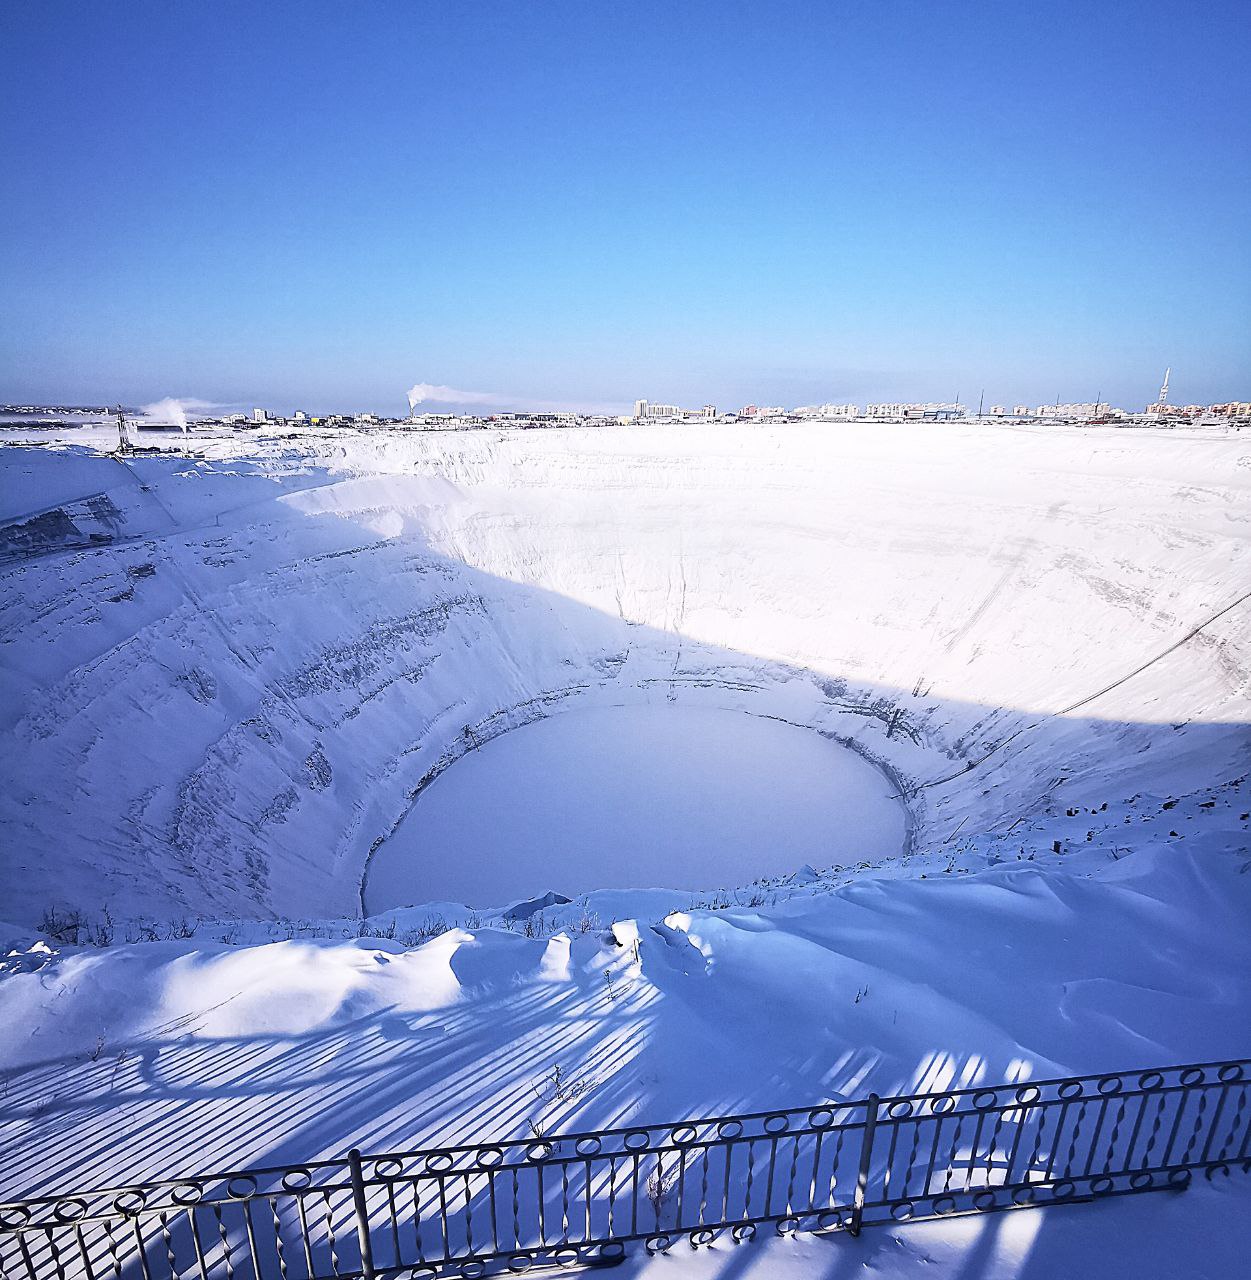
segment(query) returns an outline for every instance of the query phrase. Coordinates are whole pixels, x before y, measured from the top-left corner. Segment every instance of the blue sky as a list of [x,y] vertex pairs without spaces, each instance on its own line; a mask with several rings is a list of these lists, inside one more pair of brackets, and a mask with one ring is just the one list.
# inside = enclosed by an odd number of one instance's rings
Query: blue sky
[[244,3],[42,0],[0,8],[0,151],[6,183],[0,210],[0,399],[151,400],[170,395],[287,409],[402,409],[408,386],[427,381],[518,402],[625,406],[637,396],[686,404],[935,398],[996,401],[1105,398],[1140,407],[1171,363],[1175,401],[1251,398],[1251,19],[1245,2],[914,0],[809,3],[357,0]]

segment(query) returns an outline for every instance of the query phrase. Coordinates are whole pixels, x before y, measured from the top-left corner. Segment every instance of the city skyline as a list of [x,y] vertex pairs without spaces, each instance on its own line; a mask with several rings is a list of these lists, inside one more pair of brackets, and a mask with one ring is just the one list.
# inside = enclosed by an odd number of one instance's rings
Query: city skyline
[[[409,415],[395,414],[390,396],[382,396],[374,403],[344,406],[266,410],[280,418],[367,414],[390,418],[430,413],[490,416],[524,414],[574,414],[611,417],[708,416],[757,412],[757,405],[718,405],[699,397],[688,406],[634,397],[632,414],[626,403],[578,405],[551,399],[532,399],[465,391],[440,384],[417,383],[405,394]],[[1085,401],[1059,395],[1039,405],[1016,396],[988,395],[984,388],[977,393],[977,409],[958,393],[949,400],[913,400],[876,397],[864,399],[867,413],[894,405],[959,408],[972,416],[1044,416],[1052,410],[1105,410],[1135,414],[1156,407],[1173,411],[1223,407],[1230,401],[1199,402],[1173,399],[1169,393],[1170,365],[1155,398],[1144,405],[1117,403],[1101,394]],[[248,416],[259,411],[255,400],[209,401],[193,397],[164,397],[154,402],[136,404],[132,398],[120,397],[115,406],[153,418],[181,422],[198,417]],[[775,407],[761,408],[759,412],[802,413],[805,409],[838,407],[852,412],[836,416],[855,416],[857,405],[828,397],[817,397],[805,406],[792,397]],[[82,402],[62,397],[21,404],[25,408],[68,408]],[[0,406],[5,412],[22,402],[10,401]],[[310,403],[308,396],[295,397],[301,406]],[[756,396],[763,407],[770,398]],[[640,406],[650,406],[651,413],[640,412]]]
[[1155,399],[1140,409],[1126,408],[1099,397],[1092,401],[1055,401],[1033,406],[1016,400],[988,404],[984,391],[979,393],[976,411],[959,400],[918,402],[826,402],[803,405],[772,405],[720,406],[707,402],[695,408],[637,398],[629,412],[618,412],[615,407],[579,411],[549,401],[516,408],[500,408],[487,396],[452,404],[444,399],[453,389],[433,384],[415,384],[406,395],[408,414],[369,410],[279,409],[259,405],[225,404],[170,398],[143,405],[96,406],[0,402],[0,416],[15,422],[34,415],[34,421],[115,419],[125,440],[127,418],[139,426],[255,425],[344,426],[376,427],[389,424],[522,425],[582,425],[756,422],[866,422],[963,420],[1141,425],[1177,423],[1216,425],[1223,421],[1244,423],[1251,415],[1251,401],[1236,400],[1204,404],[1171,402],[1169,367]]

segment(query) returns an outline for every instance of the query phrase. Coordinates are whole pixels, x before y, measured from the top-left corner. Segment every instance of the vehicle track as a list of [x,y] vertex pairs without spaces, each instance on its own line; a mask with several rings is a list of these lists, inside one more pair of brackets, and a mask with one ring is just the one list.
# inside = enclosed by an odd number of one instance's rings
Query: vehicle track
[[966,777],[972,772],[1019,737],[1051,719],[1070,714],[1121,686],[1149,669],[1203,632],[1216,621],[1251,599],[1251,591],[1248,591],[1189,631],[1175,642],[1139,666],[1100,689],[1013,732],[977,759],[967,763],[964,769],[941,778],[917,784],[910,789],[912,794]]

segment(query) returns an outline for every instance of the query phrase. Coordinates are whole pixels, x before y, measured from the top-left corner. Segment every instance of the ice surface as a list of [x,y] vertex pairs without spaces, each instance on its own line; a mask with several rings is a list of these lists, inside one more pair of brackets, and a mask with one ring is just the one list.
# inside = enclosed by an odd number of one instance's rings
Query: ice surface
[[647,885],[706,890],[783,874],[809,863],[827,862],[831,841],[874,861],[903,851],[906,815],[892,781],[853,751],[784,722],[726,711],[674,707],[661,700],[660,705],[573,711],[543,719],[472,750],[430,786],[387,842],[373,854],[364,894],[367,911],[442,899],[487,907],[547,884],[566,894]]

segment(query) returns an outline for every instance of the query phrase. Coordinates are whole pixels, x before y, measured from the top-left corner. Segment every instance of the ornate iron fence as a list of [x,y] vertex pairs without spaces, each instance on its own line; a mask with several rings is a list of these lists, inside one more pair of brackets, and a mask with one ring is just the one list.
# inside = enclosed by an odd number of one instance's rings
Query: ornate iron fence
[[813,1109],[767,1112],[494,1143],[399,1152],[195,1177],[27,1200],[0,1206],[0,1270],[4,1280],[343,1280],[358,1277],[476,1277],[557,1265],[604,1265],[622,1260],[631,1241],[657,1253],[684,1239],[696,1247],[722,1236],[741,1243],[766,1226],[777,1232],[859,1230],[878,1223],[1019,1208],[1187,1186],[1195,1170],[1251,1169],[1251,1060],[1234,1061],[819,1105]]

